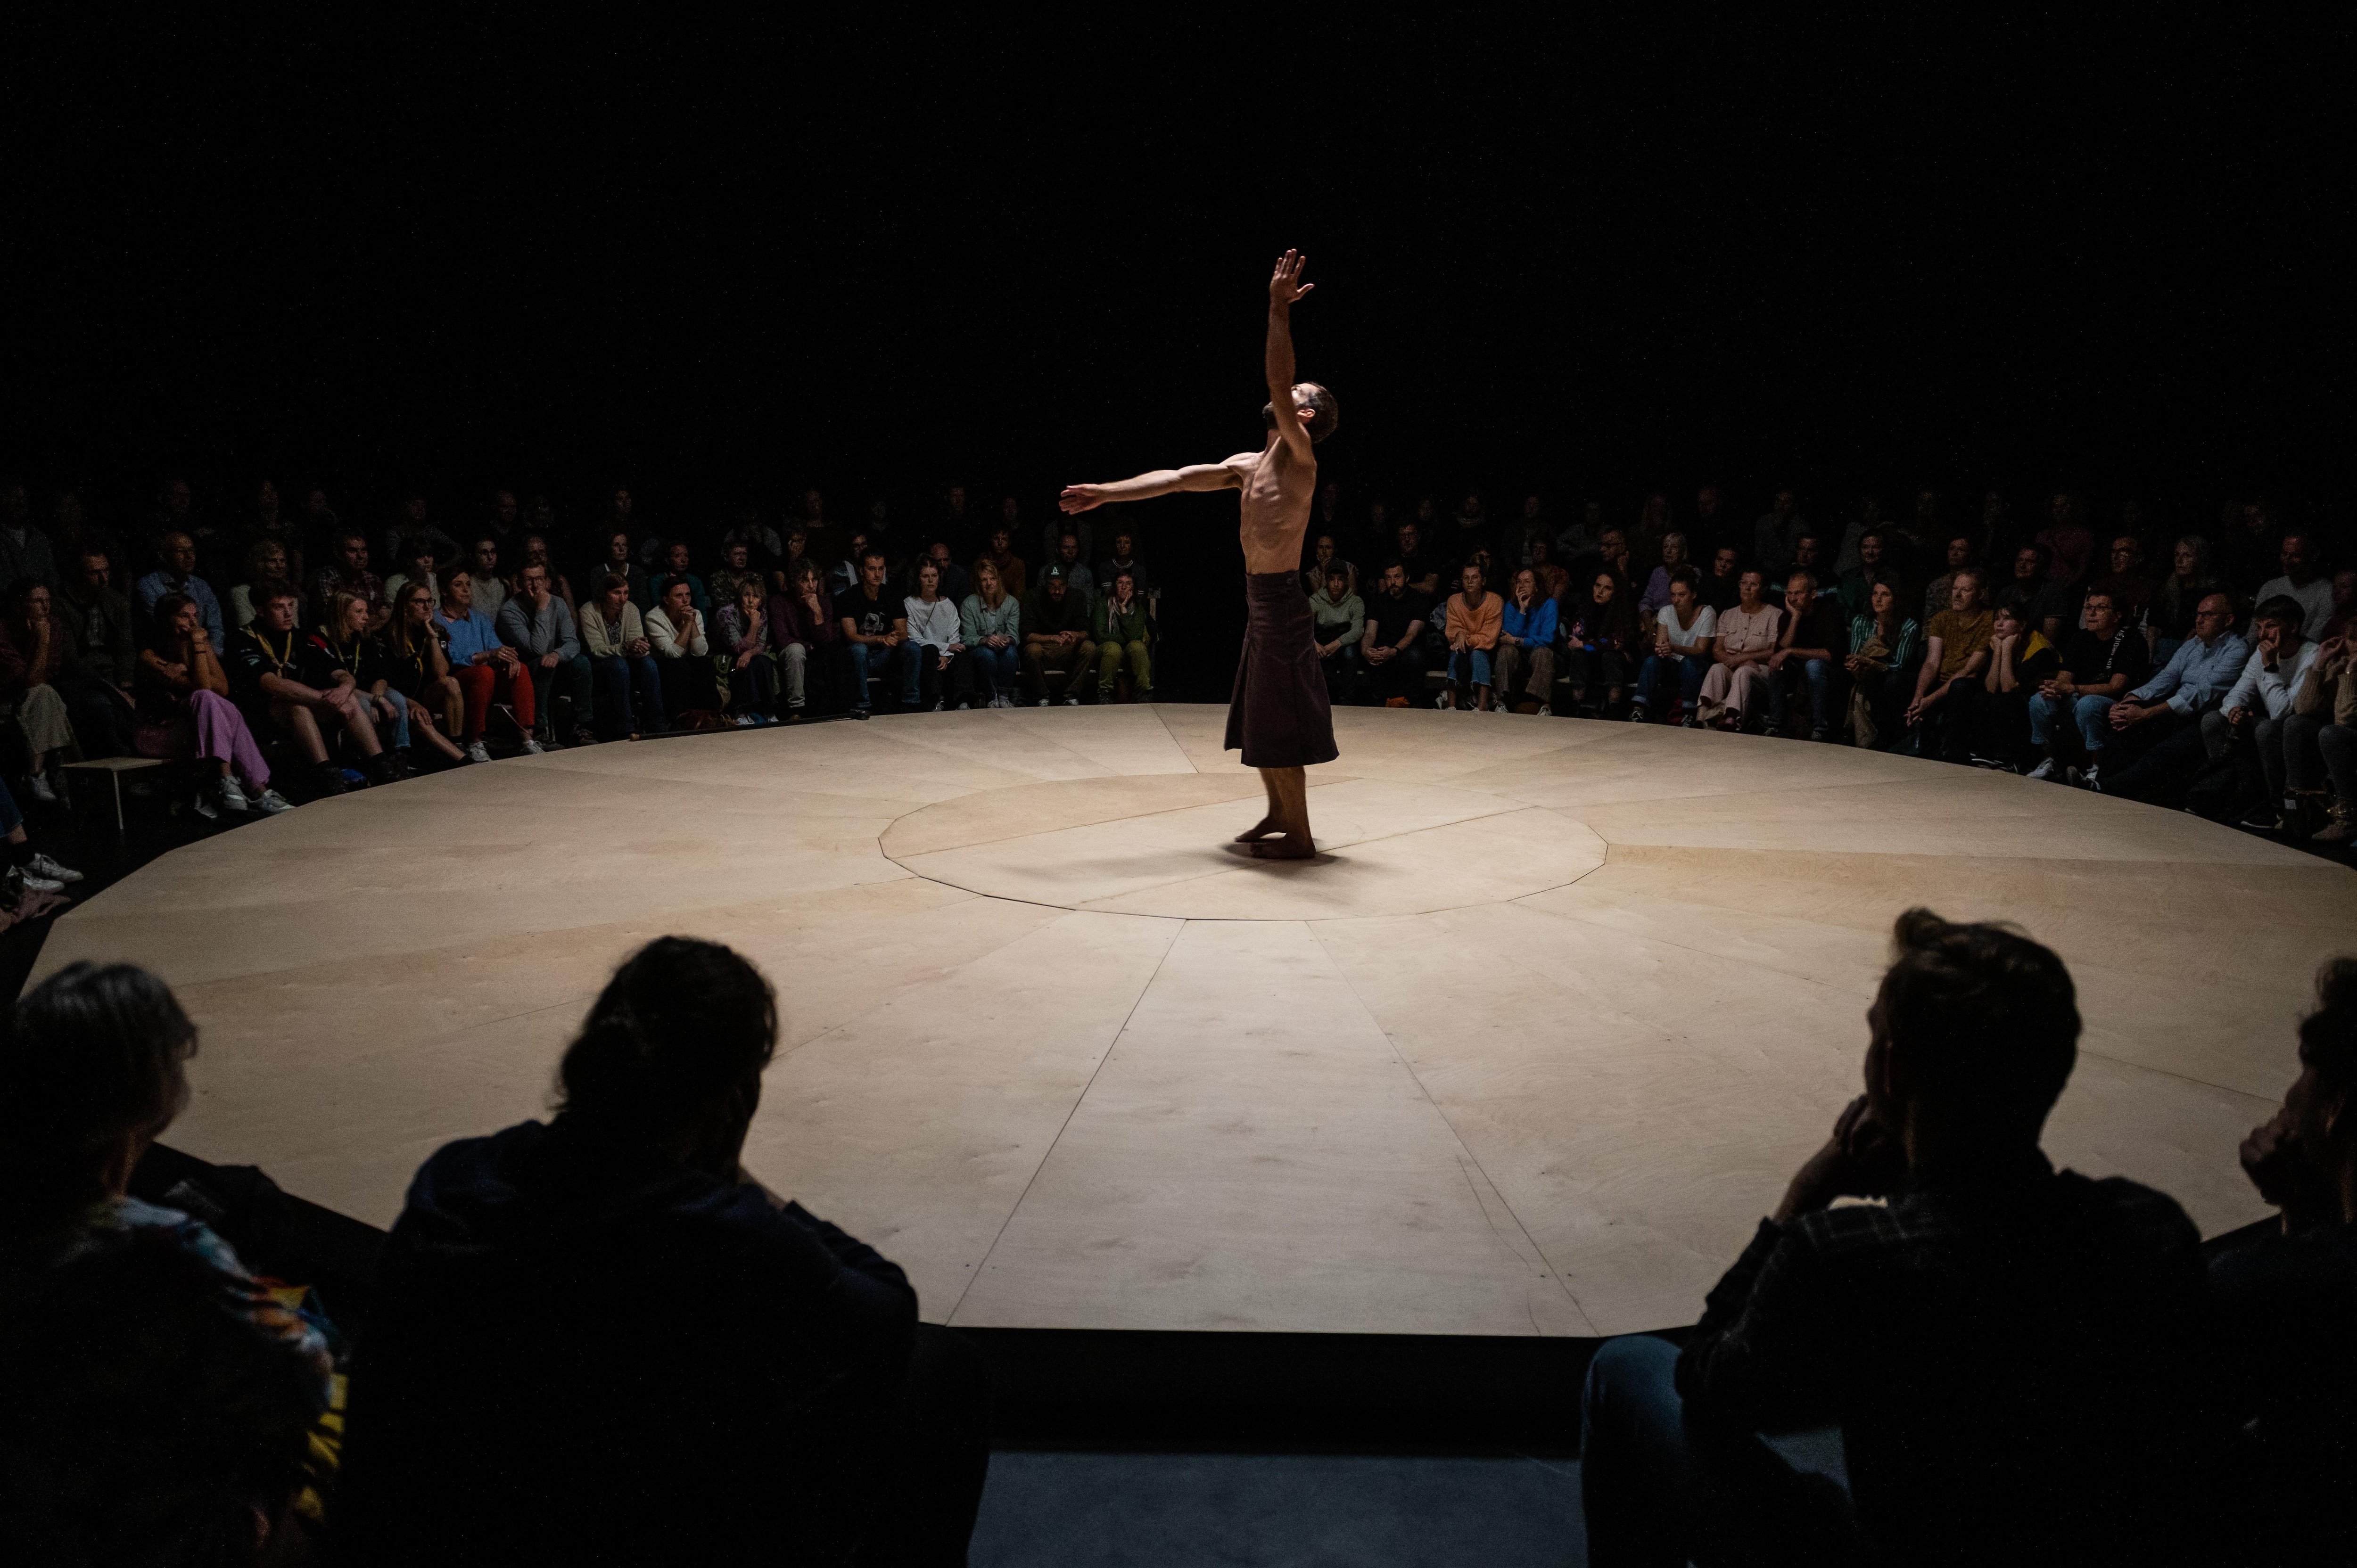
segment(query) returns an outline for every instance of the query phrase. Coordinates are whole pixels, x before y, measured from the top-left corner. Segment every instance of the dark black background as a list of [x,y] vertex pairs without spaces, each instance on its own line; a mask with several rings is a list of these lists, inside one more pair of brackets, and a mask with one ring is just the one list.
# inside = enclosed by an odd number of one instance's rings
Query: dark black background
[[[497,10],[359,27],[290,14],[238,27],[12,29],[0,68],[11,120],[0,237],[9,316],[0,461],[37,486],[81,486],[102,522],[127,521],[167,470],[187,472],[216,513],[239,511],[257,478],[327,484],[348,518],[421,485],[447,521],[468,521],[493,483],[550,493],[567,523],[589,523],[603,486],[629,483],[654,527],[700,526],[816,482],[849,514],[871,492],[911,514],[951,477],[1043,520],[1057,486],[1257,446],[1264,280],[1276,251],[1302,246],[1319,289],[1297,313],[1302,371],[1337,389],[1345,423],[1320,459],[1353,499],[1484,486],[1497,508],[1534,489],[1559,512],[1593,495],[1630,517],[1646,490],[1721,482],[1747,517],[1787,481],[1830,519],[1860,490],[2089,488],[2099,523],[2134,495],[2173,527],[2207,525],[2224,497],[2265,491],[2288,514],[2339,532],[2350,411],[2346,321],[2348,23],[2150,7],[2039,20],[1898,8],[1737,20],[1658,11],[1641,33],[1451,16],[1373,27],[1336,13],[1120,10],[1076,25],[961,23],[870,7],[837,27],[582,22]],[[1180,606],[1232,597],[1232,500],[1184,497],[1145,515]]]

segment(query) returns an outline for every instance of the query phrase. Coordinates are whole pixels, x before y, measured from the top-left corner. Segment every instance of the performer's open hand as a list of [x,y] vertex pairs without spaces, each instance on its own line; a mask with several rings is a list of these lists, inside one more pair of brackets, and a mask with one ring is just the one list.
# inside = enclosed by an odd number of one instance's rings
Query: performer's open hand
[[1289,249],[1276,263],[1269,285],[1272,305],[1288,306],[1312,291],[1315,285],[1300,284],[1298,280],[1306,264],[1306,256]]
[[1059,503],[1060,510],[1071,515],[1094,509],[1105,502],[1105,487],[1088,484],[1067,486],[1060,493]]

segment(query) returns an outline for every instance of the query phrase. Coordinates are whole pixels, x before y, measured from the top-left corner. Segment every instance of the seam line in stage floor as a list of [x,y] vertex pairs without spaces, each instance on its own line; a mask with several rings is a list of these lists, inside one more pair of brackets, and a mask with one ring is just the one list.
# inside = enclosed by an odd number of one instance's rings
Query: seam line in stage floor
[[[1315,929],[1315,922],[1302,922],[1363,1014],[1382,1036],[1395,1060],[1456,1143],[1463,1160],[1478,1172],[1534,1254],[1540,1260],[1553,1283],[1577,1313],[1591,1337],[1598,1337],[1598,1328],[1564,1274],[1522,1221],[1509,1199],[1414,1068],[1401,1053],[1397,1040],[1360,992],[1346,969]],[[1498,1229],[1477,1188],[1471,1194],[1494,1235]],[[1531,1314],[1535,1337],[1550,1337],[1538,1329],[1534,1314]],[[1519,1251],[1501,1236],[1498,1239],[1519,1256]],[[1470,1188],[1472,1176],[1465,1176]]]
[[1054,1136],[1049,1140],[1023,1188],[1008,1209],[989,1246],[975,1262],[956,1300],[941,1320],[943,1326],[952,1326],[966,1295],[986,1270],[988,1262],[1057,1146],[1126,1031],[1182,933],[1186,920],[1171,920],[1171,937],[1121,1022],[1107,1041],[1103,1055],[1070,1106]]
[[[966,843],[918,852],[923,854],[945,854],[993,844],[1004,843],[1025,838],[1089,827],[1102,826],[1108,822],[1121,822],[1142,821],[1155,816],[1203,809],[1206,805],[1224,805],[1232,801],[1199,801],[1190,803],[1125,814],[1118,817],[1103,819],[1096,822],[1067,823],[1050,827],[1024,830],[992,838],[981,838]],[[979,789],[939,802],[931,802],[918,807],[904,815],[913,815],[921,811],[978,798],[983,795],[1007,790],[1034,788],[1039,785],[1071,782],[1080,783],[1099,783],[1119,779],[1144,778],[1181,778],[1189,775],[1167,774],[1163,775],[1113,775],[1103,779],[1060,780],[1037,780],[1027,784],[992,787],[986,789]],[[1327,788],[1348,783],[1364,781],[1363,776],[1349,775],[1330,778],[1311,782],[1307,785],[1308,789]],[[941,880],[909,867],[890,854],[882,850],[880,833],[878,839],[878,851],[896,865],[900,865],[913,875],[934,881]],[[1215,776],[1198,773],[1190,776],[1209,778]],[[1523,805],[1516,809],[1545,809]],[[1237,800],[1249,799],[1248,794],[1232,798]],[[902,818],[895,817],[891,821],[896,824]]]

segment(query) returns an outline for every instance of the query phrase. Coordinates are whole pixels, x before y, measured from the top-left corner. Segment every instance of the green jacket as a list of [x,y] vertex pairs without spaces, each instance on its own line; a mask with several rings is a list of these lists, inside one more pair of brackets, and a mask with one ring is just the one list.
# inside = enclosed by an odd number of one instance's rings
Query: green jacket
[[1111,641],[1123,646],[1135,642],[1151,643],[1152,627],[1143,596],[1134,596],[1128,612],[1116,612],[1108,595],[1097,603],[1094,618],[1094,638],[1100,643]]

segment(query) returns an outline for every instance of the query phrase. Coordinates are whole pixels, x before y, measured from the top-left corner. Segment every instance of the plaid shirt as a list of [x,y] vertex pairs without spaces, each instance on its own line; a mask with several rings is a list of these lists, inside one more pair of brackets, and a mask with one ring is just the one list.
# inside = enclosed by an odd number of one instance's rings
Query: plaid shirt
[[2107,1561],[2123,1512],[2158,1530],[2192,1407],[2193,1348],[2205,1303],[2198,1232],[2171,1198],[2118,1177],[2099,1181],[2053,1168],[2035,1151],[2007,1166],[1976,1168],[1945,1183],[1913,1184],[1889,1203],[1811,1212],[1786,1228],[1766,1221],[1711,1294],[1677,1365],[1677,1388],[1694,1412],[1753,1431],[1841,1424],[1859,1522],[1878,1548],[1897,1562],[2043,1560],[2075,1526],[2095,1533],[2088,1550]]

